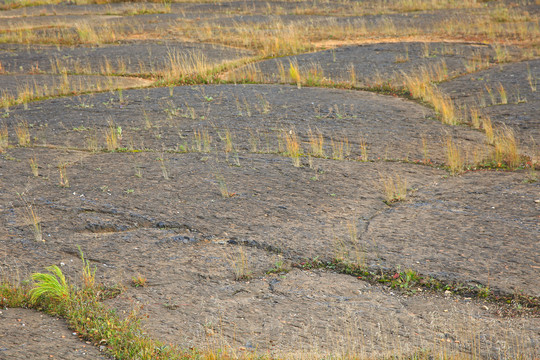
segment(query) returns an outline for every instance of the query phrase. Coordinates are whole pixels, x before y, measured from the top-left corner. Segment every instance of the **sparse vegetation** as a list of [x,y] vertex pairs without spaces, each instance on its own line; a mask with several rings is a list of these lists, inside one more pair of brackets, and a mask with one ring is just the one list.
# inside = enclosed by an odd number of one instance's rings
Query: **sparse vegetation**
[[30,137],[29,128],[28,124],[26,120],[22,120],[15,125],[15,131],[18,141],[19,146],[28,146],[30,143]]
[[23,196],[22,194],[18,194],[20,199],[23,204],[24,210],[23,214],[26,222],[30,227],[34,236],[34,240],[37,242],[41,242],[44,241],[43,237],[41,219],[38,214],[35,206],[33,203],[29,203]]
[[453,140],[451,136],[446,137],[446,148],[447,164],[450,171],[452,175],[457,175],[463,171],[464,163],[463,156],[461,151],[458,145]]
[[[500,225],[521,239],[513,244],[511,257],[517,259],[529,244],[531,215],[538,198],[531,199],[539,168],[535,129],[527,135],[521,122],[530,119],[536,90],[539,26],[537,18],[523,2],[427,0],[394,0],[375,2],[340,0],[220,3],[214,0],[69,0],[4,0],[0,8],[8,24],[0,28],[0,43],[6,44],[0,67],[7,88],[0,90],[0,180],[4,188],[24,188],[24,196],[4,191],[0,212],[5,232],[0,244],[0,307],[32,308],[63,318],[77,336],[117,359],[186,359],[215,360],[277,358],[379,359],[375,347],[386,349],[381,359],[473,359],[498,355],[508,358],[528,358],[538,335],[530,331],[526,316],[538,317],[540,304],[524,277],[534,273],[524,259],[513,262],[512,279],[525,288],[509,296],[503,273],[489,273],[495,248],[498,265],[507,266],[509,250],[497,238]],[[400,330],[367,329],[356,337],[333,321],[361,319],[366,314],[348,307],[357,290],[369,307],[375,296],[401,302],[421,292],[417,305],[435,295],[433,314],[445,304],[460,311],[464,297],[472,310],[483,313],[472,322],[501,330],[507,315],[518,317],[515,327],[531,338],[516,340],[517,350],[487,331],[463,340],[447,320],[453,317],[395,312]],[[205,339],[188,333],[189,349],[151,339],[141,319],[152,322],[192,315],[197,303],[218,305],[197,324]],[[299,351],[324,338],[328,353],[266,353],[261,334],[270,340],[269,348],[287,350],[287,344],[277,344],[267,325],[281,327]],[[29,265],[31,273],[43,265],[41,254],[55,252],[59,262],[16,282],[5,280],[10,258]],[[261,330],[251,323],[258,316],[253,301],[270,302],[276,317]],[[489,210],[490,232],[464,232],[467,244],[452,229],[466,216],[469,229],[486,227],[485,208]],[[133,287],[117,301],[103,302],[121,293],[123,285],[99,285],[101,265],[108,269],[103,279],[122,277],[122,284]],[[427,328],[407,338],[407,349],[400,349],[410,318],[426,320]],[[196,298],[173,289],[186,265]],[[106,249],[89,258],[66,249],[65,242],[82,240],[86,249]],[[462,271],[468,271],[467,285],[426,276],[444,269],[463,280]],[[361,347],[333,348],[331,336],[338,334],[346,343],[361,342]],[[497,205],[499,184],[507,186],[504,210]],[[79,282],[70,273],[79,256],[82,263]],[[440,352],[427,336],[444,333]],[[278,313],[289,299],[300,311]],[[174,342],[178,339],[169,327],[159,338]],[[310,281],[320,282],[321,290],[311,298]],[[328,334],[308,333],[322,327],[326,315]],[[350,274],[350,290],[340,288],[344,276]],[[319,308],[313,327],[305,315]],[[223,325],[217,324],[215,314],[225,310]],[[337,287],[327,296],[329,278]],[[151,281],[136,271],[144,266]],[[449,8],[459,16],[443,16]],[[507,117],[516,107],[520,116]],[[422,187],[410,189],[406,180]],[[306,254],[320,256],[299,261]],[[507,210],[515,220],[505,221]],[[323,314],[326,305],[335,313]],[[465,185],[472,196],[462,195]],[[214,341],[207,349],[197,346]]]
[[235,280],[249,280],[253,274],[245,251],[242,246],[238,246],[236,253],[230,254],[227,255],[232,268],[233,268]]
[[137,275],[132,277],[131,282],[131,286],[136,287],[146,287],[147,285],[147,281],[146,277],[142,276],[141,274],[137,274]]
[[407,195],[407,183],[406,179],[401,177],[397,173],[393,176],[381,176],[381,181],[385,198],[384,202],[389,205],[395,202],[402,201],[406,199]]

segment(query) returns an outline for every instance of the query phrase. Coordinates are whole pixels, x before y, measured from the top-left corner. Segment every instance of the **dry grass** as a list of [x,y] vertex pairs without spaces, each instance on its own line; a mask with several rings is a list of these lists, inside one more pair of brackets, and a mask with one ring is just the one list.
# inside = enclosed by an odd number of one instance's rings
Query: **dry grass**
[[29,128],[28,124],[26,120],[21,120],[15,124],[14,130],[16,134],[19,146],[28,146],[30,143],[30,137]]
[[227,253],[227,257],[230,263],[234,273],[235,280],[249,280],[252,276],[252,271],[245,251],[242,246],[238,246],[238,251],[234,254]]
[[9,146],[9,142],[8,129],[6,124],[1,124],[0,127],[0,153],[3,153]]
[[344,160],[346,156],[350,156],[350,147],[349,143],[348,138],[344,137],[340,140],[332,138],[331,137],[332,159],[337,160]]
[[0,30],[0,43],[39,44],[75,45],[90,44],[106,44],[128,39],[133,36],[143,32],[142,28],[137,22],[132,21],[128,27],[125,24],[113,25],[106,23],[95,24],[85,21],[78,21],[73,23],[58,23],[51,26],[42,27],[28,26],[15,27],[8,30]]
[[411,96],[431,104],[438,114],[440,119],[444,124],[453,125],[457,125],[461,122],[456,112],[454,104],[450,97],[438,89],[434,83],[444,80],[447,75],[446,64],[442,62],[436,66],[428,68],[423,67],[414,75],[403,74],[404,87],[410,92]]
[[506,164],[510,169],[514,169],[521,164],[521,157],[518,150],[518,144],[513,130],[507,126],[503,126],[495,131],[494,141],[494,145],[493,160],[498,164]]
[[34,157],[29,159],[29,163],[31,168],[32,173],[34,177],[38,177],[39,175],[39,167],[37,161],[38,160]]
[[401,177],[397,174],[394,174],[394,176],[380,176],[380,181],[383,187],[383,192],[385,196],[385,203],[390,204],[396,202],[405,200],[407,195],[407,183],[406,179]]
[[116,150],[119,146],[119,130],[118,132],[119,127],[117,127],[112,119],[109,119],[108,123],[108,127],[105,131],[105,135],[106,143],[107,150],[112,151]]
[[361,157],[361,161],[363,162],[367,162],[369,161],[368,152],[369,152],[367,143],[363,137],[361,137],[359,142]]
[[291,158],[294,166],[299,168],[301,164],[300,159],[302,152],[301,146],[296,133],[294,129],[289,131],[283,131],[283,136],[286,146],[287,155]]
[[447,165],[452,175],[460,174],[463,170],[464,166],[464,161],[462,153],[458,145],[454,143],[451,136],[446,137],[446,149]]
[[57,167],[59,172],[59,186],[62,187],[66,187],[64,188],[70,187],[69,180],[67,176],[67,170],[66,172],[67,163],[63,162],[60,162]]
[[194,145],[192,146],[192,150],[194,151],[208,153],[212,150],[211,149],[212,138],[209,133],[207,129],[203,129],[199,130],[195,129],[193,137],[194,137]]
[[293,61],[289,61],[289,74],[290,78],[293,82],[297,84],[297,86],[299,89],[301,88],[302,78],[300,75],[300,73],[296,59],[291,60]]
[[323,134],[319,131],[317,131],[317,134],[314,134],[311,128],[308,131],[309,142],[310,148],[310,155],[316,157],[324,158],[325,157],[324,146],[324,139]]
[[40,242],[44,241],[42,231],[41,220],[37,212],[34,204],[29,202],[24,198],[23,194],[18,194],[18,195],[22,202],[24,207],[24,217],[27,223],[31,227],[34,238],[35,241]]
[[487,143],[489,144],[493,144],[495,138],[494,134],[493,127],[490,117],[488,115],[484,115],[482,118],[482,126],[486,136]]

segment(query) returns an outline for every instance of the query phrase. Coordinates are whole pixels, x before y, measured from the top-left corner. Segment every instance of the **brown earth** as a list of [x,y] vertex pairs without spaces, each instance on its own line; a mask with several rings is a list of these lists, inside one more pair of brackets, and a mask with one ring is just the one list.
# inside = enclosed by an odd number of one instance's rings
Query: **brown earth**
[[0,309],[0,359],[58,359],[66,360],[77,359],[105,359],[109,358],[100,353],[99,349],[90,343],[86,343],[78,339],[77,335],[68,329],[64,320],[53,317],[32,310],[16,308],[17,309]]
[[[52,264],[59,265],[72,283],[79,284],[81,265],[77,245],[96,268],[100,282],[127,286],[124,292],[106,303],[117,310],[143,309],[143,328],[156,339],[186,347],[226,349],[238,355],[248,352],[296,357],[406,354],[420,349],[468,354],[482,358],[537,358],[540,354],[540,319],[503,305],[448,292],[432,292],[419,288],[399,290],[328,270],[297,266],[312,259],[353,261],[375,271],[411,270],[444,281],[489,288],[495,294],[539,296],[540,282],[540,186],[532,169],[471,171],[452,177],[446,169],[448,137],[460,145],[467,164],[494,151],[483,133],[466,126],[443,126],[430,107],[404,98],[360,91],[282,85],[276,61],[288,71],[289,61],[296,61],[303,73],[315,67],[333,81],[350,81],[352,64],[359,85],[387,79],[395,82],[400,73],[414,74],[421,66],[447,66],[447,79],[437,86],[454,100],[458,110],[477,103],[496,125],[505,124],[514,129],[526,155],[535,160],[538,140],[538,59],[498,65],[496,47],[479,43],[449,41],[423,42],[366,43],[254,63],[263,85],[204,85],[113,91],[49,99],[11,107],[3,113],[0,126],[7,126],[10,147],[0,153],[0,280],[24,279]],[[60,79],[50,61],[58,58],[70,73],[69,80],[88,87],[113,78],[115,89],[130,81],[148,86],[147,74],[167,70],[168,54],[203,54],[211,65],[252,55],[256,53],[213,44],[178,42],[201,35],[179,31],[186,21],[203,28],[206,23],[224,27],[265,25],[298,21],[385,24],[390,18],[396,27],[425,26],[428,33],[446,19],[485,14],[485,8],[441,10],[363,16],[312,16],[307,2],[236,2],[171,4],[171,13],[128,16],[127,12],[151,4],[61,5],[21,8],[0,13],[0,29],[22,24],[46,26],[60,20],[71,26],[84,17],[98,24],[136,24],[135,37],[162,37],[161,41],[127,41],[92,47],[4,44],[0,45],[0,88],[7,94],[26,84],[54,87]],[[99,349],[76,339],[63,321],[26,309],[0,309],[0,359],[104,358]],[[407,199],[386,205],[383,179],[406,180]],[[37,242],[26,212],[30,204],[39,213],[44,242]],[[286,142],[297,135],[302,154],[296,167],[287,152]],[[106,57],[116,75],[129,74],[138,78],[81,74],[100,73]],[[480,57],[492,67],[469,74],[467,64]],[[27,125],[31,144],[19,147],[16,132]],[[120,137],[114,151],[107,151],[106,137],[113,133]],[[147,287],[129,287],[132,276],[146,277]],[[323,154],[314,155],[311,142],[321,136]],[[508,45],[509,60],[528,51]],[[508,104],[500,104],[499,83],[508,91]],[[538,5],[521,5],[534,19]],[[37,177],[31,172],[30,159],[37,164]]]

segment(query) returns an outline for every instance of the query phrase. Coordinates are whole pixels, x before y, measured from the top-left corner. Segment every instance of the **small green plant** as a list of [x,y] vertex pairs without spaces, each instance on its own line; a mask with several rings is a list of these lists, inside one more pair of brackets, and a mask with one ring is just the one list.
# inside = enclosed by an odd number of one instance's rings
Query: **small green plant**
[[489,286],[485,286],[478,284],[477,287],[477,292],[478,296],[482,298],[486,298],[490,297],[491,293]]
[[146,277],[145,277],[140,274],[135,275],[137,276],[132,277],[131,282],[131,286],[136,287],[143,287],[147,286],[147,281]]
[[410,290],[412,286],[416,284],[420,278],[419,274],[413,270],[409,269],[404,271],[399,271],[394,274],[390,283],[392,288],[398,287],[406,290]]
[[32,278],[36,283],[34,287],[30,292],[31,300],[34,303],[43,297],[47,297],[53,300],[60,301],[65,301],[70,299],[70,288],[60,268],[55,265],[53,265],[46,268],[49,273],[36,273],[32,274]]
[[78,248],[80,256],[83,266],[82,271],[82,275],[83,281],[85,288],[90,289],[95,287],[95,275],[97,268],[98,267],[91,267],[89,261],[85,259],[84,255],[80,246],[78,246]]
[[280,255],[274,264],[274,265],[271,269],[267,271],[267,274],[281,274],[289,272],[289,269],[287,268],[282,256]]

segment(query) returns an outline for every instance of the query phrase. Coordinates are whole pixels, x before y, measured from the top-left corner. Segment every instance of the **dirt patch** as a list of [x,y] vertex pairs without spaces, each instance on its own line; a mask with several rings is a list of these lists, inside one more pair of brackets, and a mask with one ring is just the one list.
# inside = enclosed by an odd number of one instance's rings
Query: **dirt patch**
[[78,359],[110,359],[101,353],[98,348],[81,340],[67,328],[65,321],[36,311],[19,308],[15,309],[0,309],[0,359],[61,359],[65,360]]

